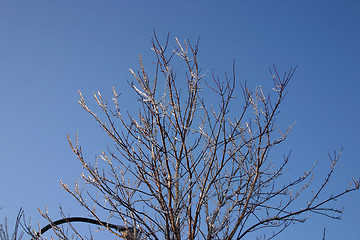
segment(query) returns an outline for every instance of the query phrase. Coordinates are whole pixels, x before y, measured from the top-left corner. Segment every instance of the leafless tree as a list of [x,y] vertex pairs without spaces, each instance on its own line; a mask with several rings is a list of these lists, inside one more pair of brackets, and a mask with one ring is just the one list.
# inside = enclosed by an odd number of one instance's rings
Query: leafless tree
[[21,240],[24,234],[23,232],[19,232],[19,227],[21,224],[20,222],[23,215],[23,211],[24,210],[20,209],[16,220],[13,233],[10,234],[8,228],[7,217],[5,220],[4,224],[0,223],[0,240]]
[[[280,74],[274,66],[269,72],[274,86],[268,93],[260,86],[253,90],[249,89],[246,82],[240,83],[236,80],[234,62],[231,76],[226,75],[222,78],[213,73],[203,75],[198,60],[198,41],[194,46],[187,41],[182,43],[175,37],[175,48],[169,49],[169,35],[163,45],[154,34],[152,41],[152,49],[155,55],[154,76],[149,75],[140,56],[140,71],[130,69],[135,81],[129,85],[138,97],[139,109],[137,115],[120,108],[121,95],[114,88],[111,104],[98,92],[93,95],[101,111],[97,114],[87,103],[81,93],[79,102],[83,109],[91,114],[114,143],[114,148],[101,151],[100,157],[104,162],[91,162],[84,158],[77,136],[75,140],[68,139],[72,149],[86,171],[81,175],[87,185],[95,188],[97,196],[81,191],[78,182],[73,189],[64,183],[60,184],[68,192],[100,222],[99,210],[108,213],[108,219],[119,219],[131,230],[120,233],[110,229],[116,236],[127,239],[245,239],[250,233],[257,232],[261,238],[272,239],[292,223],[304,222],[310,213],[336,219],[340,218],[341,210],[332,207],[330,203],[342,196],[359,188],[359,182],[355,180],[352,185],[341,192],[327,196],[322,194],[332,176],[341,151],[330,156],[331,164],[327,176],[317,189],[312,187],[313,168],[298,177],[282,177],[289,160],[289,154],[280,159],[273,157],[272,150],[286,139],[293,125],[281,130],[277,125],[280,107],[286,97],[287,87],[297,68],[291,68],[288,73]],[[271,234],[265,237],[263,229],[272,228]],[[307,190],[313,195],[302,195]],[[98,206],[96,212],[92,205]]]

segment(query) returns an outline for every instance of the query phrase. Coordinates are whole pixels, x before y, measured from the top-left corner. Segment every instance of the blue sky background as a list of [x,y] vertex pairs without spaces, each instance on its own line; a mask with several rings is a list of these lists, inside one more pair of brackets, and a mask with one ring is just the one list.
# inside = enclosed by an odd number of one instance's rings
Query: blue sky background
[[[360,1],[276,1],[91,1],[87,0],[67,1],[8,1],[0,0],[0,204],[3,208],[0,212],[1,223],[6,215],[12,226],[19,208],[23,207],[27,217],[32,216],[33,223],[47,224],[37,213],[37,208],[43,209],[47,206],[52,217],[59,218],[59,205],[73,216],[86,214],[74,200],[59,187],[59,179],[69,184],[80,178],[82,170],[80,164],[72,153],[66,139],[66,134],[74,136],[77,130],[85,153],[93,159],[106,145],[106,138],[97,125],[77,104],[79,89],[89,101],[92,93],[99,90],[103,96],[111,97],[111,89],[114,85],[123,96],[129,109],[134,107],[135,102],[126,100],[130,89],[126,80],[132,80],[129,68],[138,69],[138,53],[142,53],[145,61],[151,61],[150,39],[154,28],[162,39],[169,31],[172,38],[196,40],[200,35],[200,63],[205,72],[213,70],[220,74],[231,71],[233,58],[237,63],[236,71],[239,81],[247,80],[250,86],[261,84],[269,88],[271,79],[267,68],[275,64],[280,72],[287,71],[291,66],[299,65],[296,74],[290,85],[287,100],[283,106],[279,124],[284,127],[296,121],[296,125],[287,141],[280,149],[285,153],[292,151],[291,168],[290,174],[301,174],[317,161],[315,184],[324,179],[329,164],[327,153],[344,148],[341,160],[328,192],[336,192],[347,186],[352,177],[360,178],[359,144],[360,98],[358,91],[360,87]],[[276,239],[322,239],[323,227],[327,228],[327,240],[344,239],[359,239],[360,191],[340,199],[335,206],[344,207],[342,222],[315,216],[305,223],[292,226]]]

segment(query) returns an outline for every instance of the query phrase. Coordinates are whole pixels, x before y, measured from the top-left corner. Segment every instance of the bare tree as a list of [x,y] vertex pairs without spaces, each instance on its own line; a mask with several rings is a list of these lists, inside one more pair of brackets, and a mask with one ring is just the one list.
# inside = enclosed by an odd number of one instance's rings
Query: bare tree
[[23,211],[24,210],[20,209],[18,214],[17,217],[14,228],[14,230],[10,235],[8,228],[7,218],[5,218],[5,220],[4,224],[0,223],[0,240],[21,240],[24,234],[24,232],[19,232],[19,227],[21,224],[20,222],[23,215]]
[[[140,56],[140,72],[130,70],[135,80],[130,86],[138,97],[140,107],[136,116],[119,108],[121,97],[113,87],[112,105],[98,92],[94,96],[96,103],[101,109],[101,113],[96,113],[89,106],[80,92],[80,105],[99,123],[101,127],[114,142],[114,150],[101,151],[100,157],[105,163],[91,163],[84,158],[77,136],[74,141],[68,139],[72,149],[86,171],[81,175],[86,183],[96,189],[97,196],[81,192],[78,182],[73,189],[61,182],[62,187],[67,191],[101,223],[98,210],[108,213],[109,219],[120,219],[131,230],[120,233],[108,228],[113,234],[126,239],[243,239],[256,230],[261,238],[270,239],[283,231],[290,223],[303,222],[307,219],[309,213],[317,214],[336,219],[340,218],[341,210],[331,207],[330,203],[342,196],[359,188],[359,182],[355,180],[353,184],[341,192],[325,196],[321,194],[328,184],[340,156],[340,152],[330,156],[331,164],[328,174],[318,189],[311,186],[313,168],[291,181],[281,178],[289,160],[289,155],[284,155],[283,159],[273,159],[271,150],[286,139],[292,126],[283,130],[278,128],[276,120],[279,115],[279,109],[285,98],[289,82],[293,76],[296,68],[292,68],[286,73],[280,75],[274,66],[270,71],[273,88],[268,94],[260,86],[253,90],[249,89],[246,84],[237,82],[234,62],[232,75],[221,78],[214,74],[202,75],[198,60],[198,41],[194,46],[187,41],[181,42],[175,38],[176,48],[169,50],[169,35],[162,46],[155,34],[152,40],[152,49],[156,57],[154,76],[149,76]],[[302,197],[305,190],[310,190],[314,193],[307,199]],[[273,228],[269,236],[264,236],[263,228]],[[177,67],[184,70],[183,75],[175,71]],[[94,203],[98,207],[96,212],[93,207]]]

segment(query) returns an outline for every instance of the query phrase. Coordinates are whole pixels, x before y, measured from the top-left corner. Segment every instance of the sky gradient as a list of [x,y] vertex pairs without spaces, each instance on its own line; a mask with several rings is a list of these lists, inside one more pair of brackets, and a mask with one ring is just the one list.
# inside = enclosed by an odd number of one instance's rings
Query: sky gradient
[[[328,153],[343,148],[341,160],[328,192],[335,192],[347,187],[353,177],[360,178],[360,161],[358,152],[360,129],[360,95],[357,91],[360,87],[360,1],[221,1],[84,1],[8,1],[0,0],[0,208],[0,222],[7,216],[11,227],[19,210],[22,206],[27,217],[32,217],[33,223],[47,224],[37,213],[37,208],[44,209],[47,205],[50,215],[55,219],[59,217],[59,205],[73,216],[86,214],[71,196],[60,188],[59,180],[69,184],[80,178],[81,166],[72,153],[66,138],[66,134],[74,137],[77,130],[84,151],[92,160],[109,143],[99,127],[77,103],[79,89],[89,102],[94,91],[98,91],[111,99],[113,85],[126,100],[130,91],[127,81],[133,80],[128,68],[139,69],[137,53],[142,53],[146,66],[151,67],[150,39],[155,29],[161,40],[170,32],[170,37],[195,41],[200,37],[200,50],[199,61],[205,73],[213,70],[221,76],[225,72],[231,72],[233,59],[236,59],[236,73],[239,81],[247,80],[250,86],[262,85],[270,88],[271,79],[268,68],[274,64],[280,72],[288,71],[291,67],[298,66],[294,79],[290,84],[287,98],[281,109],[280,126],[284,127],[295,122],[295,126],[287,141],[281,148],[285,154],[292,150],[291,173],[301,174],[317,161],[315,180],[323,180],[329,168]],[[310,218],[306,223],[292,226],[276,239],[322,239],[323,227],[327,228],[326,240],[347,239],[359,239],[360,191],[340,199],[335,206],[344,207],[342,222],[318,217]],[[137,102],[125,101],[130,110]]]

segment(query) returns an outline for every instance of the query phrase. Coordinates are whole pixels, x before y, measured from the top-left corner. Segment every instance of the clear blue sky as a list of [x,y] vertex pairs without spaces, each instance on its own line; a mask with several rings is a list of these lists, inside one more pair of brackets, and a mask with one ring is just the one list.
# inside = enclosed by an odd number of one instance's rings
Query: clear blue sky
[[[296,121],[295,128],[282,148],[285,152],[292,151],[292,167],[300,174],[318,160],[315,177],[322,180],[328,167],[327,153],[344,147],[344,151],[335,176],[328,191],[339,191],[351,181],[351,177],[360,178],[359,148],[360,94],[360,5],[360,1],[295,1],[132,1],[92,1],[86,0],[68,1],[10,1],[0,0],[0,204],[3,208],[0,212],[1,223],[6,215],[12,224],[20,207],[24,208],[27,217],[32,216],[33,223],[46,224],[36,211],[39,206],[42,210],[47,206],[52,217],[59,218],[58,206],[62,205],[66,214],[81,215],[86,214],[75,201],[59,187],[59,179],[71,184],[80,177],[81,167],[70,150],[66,138],[66,134],[74,135],[77,129],[85,152],[93,159],[105,145],[104,136],[97,125],[77,104],[79,89],[89,98],[94,91],[100,90],[103,95],[111,97],[111,89],[114,85],[123,95],[130,91],[125,81],[132,80],[128,68],[138,69],[138,52],[142,53],[146,59],[150,59],[150,39],[154,28],[162,38],[170,31],[172,37],[195,39],[200,36],[200,63],[205,71],[213,69],[219,74],[231,70],[233,58],[237,61],[236,73],[240,80],[246,80],[253,86],[260,84],[269,87],[268,67],[274,64],[283,72],[298,64],[298,69],[289,89],[287,101],[283,106],[280,124],[285,126]],[[321,239],[323,228],[327,226],[327,240],[346,239],[359,239],[360,191],[339,200],[336,206],[345,207],[342,222],[318,217],[311,218],[307,223],[292,226],[276,239]],[[131,109],[133,103],[129,101],[127,106]]]

